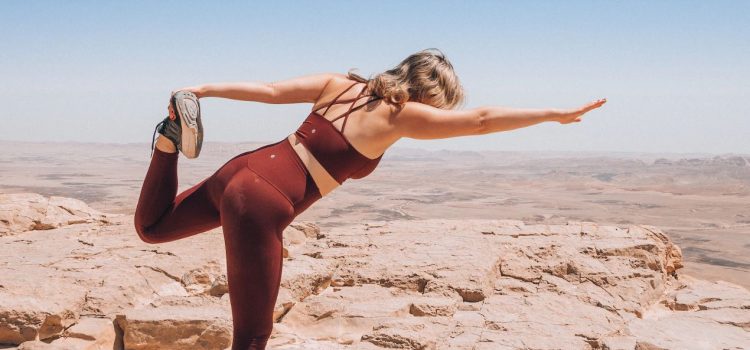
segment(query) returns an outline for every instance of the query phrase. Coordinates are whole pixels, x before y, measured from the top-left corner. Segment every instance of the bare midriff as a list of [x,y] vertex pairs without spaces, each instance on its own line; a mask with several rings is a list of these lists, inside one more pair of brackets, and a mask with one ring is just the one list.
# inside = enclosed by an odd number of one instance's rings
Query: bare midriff
[[314,180],[322,196],[326,195],[340,185],[305,147],[302,143],[297,140],[296,135],[293,133],[286,138],[296,152]]
[[[297,137],[296,133],[292,133],[287,138],[288,143],[289,142],[312,177],[320,192],[321,196],[325,196],[336,188],[341,185],[326,169],[304,145]],[[364,147],[355,147],[345,135],[342,135],[350,146],[355,148],[356,153],[373,160],[376,158],[365,154],[361,151],[382,155],[388,147],[394,143],[397,139],[390,136],[387,127],[382,127],[383,123],[378,123],[376,117],[376,121],[372,121],[363,127],[368,128],[369,139],[365,142],[361,142],[369,145],[369,150]],[[324,114],[330,109],[330,114],[341,116],[345,106],[328,105]],[[383,138],[394,139],[377,152],[373,152],[373,143],[382,144]],[[355,118],[362,119],[365,117],[360,110],[355,117],[353,113],[348,115],[348,118]],[[334,125],[335,119],[332,123],[329,118],[330,125],[334,128],[340,131],[344,126],[340,123]],[[373,129],[382,129],[383,133],[372,133]],[[315,113],[324,106],[319,106],[310,113]],[[353,125],[351,121],[347,124],[350,130]],[[321,114],[317,114],[322,118],[327,118]],[[365,114],[376,114],[373,111]],[[360,123],[354,122],[357,126],[358,128]],[[346,117],[341,121],[346,122]]]

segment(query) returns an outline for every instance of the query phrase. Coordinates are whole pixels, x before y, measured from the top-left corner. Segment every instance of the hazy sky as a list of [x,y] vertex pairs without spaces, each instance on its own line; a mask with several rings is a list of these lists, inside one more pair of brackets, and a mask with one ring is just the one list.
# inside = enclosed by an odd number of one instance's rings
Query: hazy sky
[[[318,72],[342,72],[356,67],[364,77],[391,68],[411,53],[434,46],[442,50],[456,69],[468,95],[466,109],[492,104],[515,107],[573,107],[603,96],[610,102],[575,125],[547,123],[516,131],[439,140],[401,140],[396,145],[430,149],[608,151],[750,153],[750,1],[311,1],[217,2],[223,5],[184,1],[1,1],[0,8],[0,140],[130,142],[150,143],[154,125],[165,116],[169,94],[173,89],[201,83],[225,81],[275,81]],[[275,105],[219,99],[202,99],[206,141],[277,141],[293,132],[308,114],[311,104]]]

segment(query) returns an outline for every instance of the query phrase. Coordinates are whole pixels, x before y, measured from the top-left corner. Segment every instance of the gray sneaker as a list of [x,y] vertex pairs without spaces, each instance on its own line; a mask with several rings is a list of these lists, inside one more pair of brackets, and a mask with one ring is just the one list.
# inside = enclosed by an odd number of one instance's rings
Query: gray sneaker
[[152,137],[151,154],[153,155],[156,137],[155,137],[157,132],[172,141],[176,148],[180,149],[182,131],[178,120],[173,120],[168,116],[161,121],[157,124]]
[[173,120],[171,115],[165,118],[157,124],[151,142],[151,155],[154,151],[155,136],[157,132],[170,140],[180,152],[189,158],[197,158],[200,153],[203,142],[203,124],[201,123],[200,108],[197,97],[192,92],[184,91],[177,91],[169,101],[175,116]]
[[171,103],[181,130],[179,150],[188,158],[197,158],[201,151],[201,147],[203,144],[203,124],[201,121],[201,106],[196,95],[189,91],[177,91],[172,97]]
[[151,148],[153,153],[155,138],[157,132],[172,141],[176,148],[182,152],[187,158],[197,158],[200,152],[203,138],[203,129],[200,117],[200,108],[197,97],[193,93],[185,91],[179,91],[171,97],[170,101],[175,117],[169,116],[164,119],[157,124],[152,137],[152,144]]
[[200,105],[197,97],[194,93],[187,91],[178,91],[172,96],[171,103],[177,118],[181,131],[180,143],[178,149],[188,158],[197,158],[201,150],[203,138],[203,128],[201,120]]

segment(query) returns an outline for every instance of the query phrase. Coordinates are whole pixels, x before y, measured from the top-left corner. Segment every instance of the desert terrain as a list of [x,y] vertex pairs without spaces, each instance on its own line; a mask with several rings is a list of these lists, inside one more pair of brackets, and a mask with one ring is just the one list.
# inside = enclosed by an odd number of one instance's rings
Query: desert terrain
[[[748,287],[747,233],[748,157],[737,155],[705,156],[694,155],[584,154],[430,151],[394,147],[384,158],[379,168],[366,179],[351,180],[307,210],[283,231],[283,275],[274,310],[268,349],[542,349],[743,349],[750,343],[750,293]],[[139,239],[133,228],[133,210],[149,158],[147,145],[3,143],[0,176],[0,348],[25,350],[182,349],[230,349],[233,331],[221,227],[170,243],[148,244]],[[263,146],[259,144],[208,144],[198,160],[181,159],[181,189],[186,189],[204,178],[237,153]]]
[[[685,263],[684,273],[710,281],[724,280],[750,288],[750,155],[643,154],[633,153],[591,153],[431,151],[394,146],[386,153],[378,168],[369,177],[359,180],[350,179],[297,218],[312,221],[324,229],[360,222],[383,220],[460,219],[510,219],[539,224],[563,224],[569,221],[591,221],[602,225],[625,226],[632,224],[653,225],[664,231],[682,249]],[[150,148],[147,144],[37,143],[0,141],[4,151],[0,156],[0,193],[29,192],[80,199],[99,211],[132,215],[148,164]],[[235,144],[206,143],[200,158],[194,160],[180,159],[180,190],[188,188],[211,174],[234,155],[262,146],[268,142]]]

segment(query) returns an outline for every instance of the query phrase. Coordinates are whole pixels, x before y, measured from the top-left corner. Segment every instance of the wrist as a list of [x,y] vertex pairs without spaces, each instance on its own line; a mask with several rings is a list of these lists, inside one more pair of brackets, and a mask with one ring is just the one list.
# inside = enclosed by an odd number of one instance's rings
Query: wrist
[[208,92],[208,89],[206,85],[200,85],[192,87],[188,89],[193,93],[199,98],[206,97]]
[[198,86],[194,86],[186,87],[175,90],[172,91],[172,95],[179,91],[187,91],[192,93],[196,95],[196,97],[200,98],[202,97],[206,97],[207,93],[207,89],[206,89],[205,85],[200,85]]
[[549,109],[546,116],[546,120],[549,121],[554,121],[559,122],[564,117],[566,113],[563,110],[559,109]]

